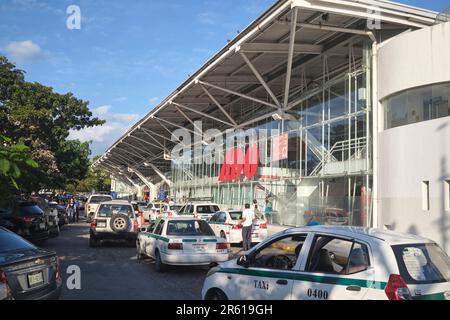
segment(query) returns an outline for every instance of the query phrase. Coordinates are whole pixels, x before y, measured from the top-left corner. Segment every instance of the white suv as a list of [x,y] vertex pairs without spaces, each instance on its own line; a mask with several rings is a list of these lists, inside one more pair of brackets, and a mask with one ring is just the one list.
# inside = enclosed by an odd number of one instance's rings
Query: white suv
[[85,205],[85,209],[86,219],[88,223],[90,223],[94,214],[95,213],[98,206],[101,202],[109,201],[113,200],[112,197],[113,196],[101,194],[92,194],[88,199],[88,200]]
[[202,219],[206,221],[210,219],[217,211],[221,211],[218,205],[214,203],[204,202],[193,202],[185,205],[179,210],[178,215],[180,216],[184,216]]
[[98,206],[92,221],[90,229],[90,238],[89,245],[92,247],[100,246],[102,240],[126,240],[133,244],[135,243],[140,226],[140,220],[135,209],[133,204],[124,201],[116,200],[117,201],[102,202]]

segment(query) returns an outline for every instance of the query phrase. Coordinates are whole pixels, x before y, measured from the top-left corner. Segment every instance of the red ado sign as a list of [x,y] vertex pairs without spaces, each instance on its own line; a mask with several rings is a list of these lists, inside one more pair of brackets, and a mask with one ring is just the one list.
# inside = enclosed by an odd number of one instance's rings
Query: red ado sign
[[239,180],[243,172],[246,178],[251,179],[256,175],[259,161],[258,148],[258,144],[251,144],[247,149],[247,150],[244,156],[244,148],[232,148],[227,151],[221,169],[218,179],[220,182],[235,181]]

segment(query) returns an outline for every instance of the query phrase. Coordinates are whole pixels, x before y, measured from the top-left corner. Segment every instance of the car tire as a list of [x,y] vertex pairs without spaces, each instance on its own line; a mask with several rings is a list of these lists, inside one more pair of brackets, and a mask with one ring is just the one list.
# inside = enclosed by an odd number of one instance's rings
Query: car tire
[[222,290],[218,289],[211,289],[207,294],[205,299],[208,300],[220,300],[225,301],[223,300],[228,300],[228,298],[224,292]]
[[127,215],[123,214],[112,214],[110,222],[110,226],[113,231],[117,233],[124,232],[128,230],[130,225],[130,219]]
[[162,262],[159,251],[157,250],[155,253],[155,269],[158,273],[162,273],[166,271],[166,265]]
[[90,237],[89,241],[89,245],[91,248],[100,247],[101,245],[101,241],[98,239],[97,239]]

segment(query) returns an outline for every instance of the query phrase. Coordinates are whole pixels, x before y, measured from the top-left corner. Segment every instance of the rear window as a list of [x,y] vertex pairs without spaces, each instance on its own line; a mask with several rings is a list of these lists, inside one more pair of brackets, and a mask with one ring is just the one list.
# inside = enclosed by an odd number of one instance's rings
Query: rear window
[[240,212],[230,212],[231,219],[234,220],[238,220],[242,219],[242,211],[238,211]]
[[196,212],[200,214],[209,214],[214,213],[220,210],[218,206],[216,205],[200,205],[198,206],[197,207]]
[[97,217],[110,217],[114,214],[125,214],[129,216],[129,217],[133,217],[134,215],[132,206],[128,204],[104,204],[100,206]]
[[20,215],[24,216],[37,215],[43,215],[44,213],[41,208],[34,203],[23,203],[19,204],[19,209]]
[[167,235],[191,236],[215,236],[213,231],[207,222],[200,220],[191,220],[175,221],[173,220],[168,222],[167,231]]
[[445,282],[450,282],[450,259],[446,253],[436,244],[433,243],[429,244],[419,244],[397,245],[392,246],[398,263],[401,275],[408,284],[421,284]]
[[[0,229],[0,252],[6,252],[18,250],[28,250],[35,249],[35,247],[31,244],[15,234],[7,232],[1,231]],[[1,255],[0,257],[0,263],[1,261]]]
[[112,197],[102,196],[93,196],[90,201],[90,203],[96,204],[97,203],[105,202],[113,200],[112,199]]

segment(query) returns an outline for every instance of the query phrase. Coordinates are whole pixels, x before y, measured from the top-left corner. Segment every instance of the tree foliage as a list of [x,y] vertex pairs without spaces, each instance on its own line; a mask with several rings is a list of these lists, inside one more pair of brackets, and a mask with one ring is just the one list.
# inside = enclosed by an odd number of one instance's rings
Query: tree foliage
[[38,83],[25,82],[24,71],[18,69],[4,57],[0,56],[0,134],[11,138],[11,143],[28,147],[31,157],[39,166],[32,174],[20,177],[27,191],[36,191],[40,189],[64,189],[67,184],[84,178],[88,172],[90,151],[88,142],[82,143],[76,140],[67,140],[71,130],[80,130],[87,127],[102,125],[104,121],[94,117],[88,107],[89,103],[74,97],[72,93],[61,94],[57,93],[51,88]]

